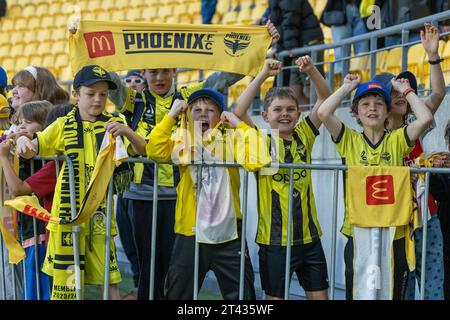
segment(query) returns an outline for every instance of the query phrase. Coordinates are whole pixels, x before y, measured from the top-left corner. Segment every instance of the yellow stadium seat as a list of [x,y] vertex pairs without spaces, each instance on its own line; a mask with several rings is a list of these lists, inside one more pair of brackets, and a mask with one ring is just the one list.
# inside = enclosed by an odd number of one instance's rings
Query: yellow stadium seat
[[102,7],[102,0],[93,0],[89,1],[89,6],[87,7],[91,10],[89,11],[94,11],[100,9],[100,10],[104,9]]
[[267,8],[267,4],[265,5],[257,5],[253,8],[252,13],[251,19],[255,22],[260,19]]
[[126,20],[131,21],[137,21],[141,19],[141,13],[142,11],[138,8],[131,8],[126,11]]
[[58,74],[58,78],[62,81],[71,81],[73,77],[71,68],[70,66],[66,66],[66,67],[59,70]]
[[254,21],[252,18],[252,11],[254,11],[250,8],[245,8],[247,9],[241,9],[238,15],[238,23],[240,24],[244,24],[244,25],[253,23]]
[[8,43],[4,44],[1,44],[0,47],[0,58],[5,56],[10,55],[10,53],[11,45]]
[[23,37],[24,42],[27,43],[37,42],[37,34],[35,30],[34,29],[30,29],[30,30],[24,32]]
[[380,51],[376,53],[376,74],[378,74],[385,71],[385,67],[386,59],[388,54],[388,50],[383,50],[385,51]]
[[[115,0],[103,0],[101,4],[101,7],[105,10],[112,10],[118,8],[118,7]],[[121,2],[120,0],[119,3]]]
[[[192,23],[195,24],[201,24],[202,22],[202,17],[200,13],[196,13],[198,14],[193,15],[192,19]],[[213,19],[213,23],[215,23],[214,21]]]
[[43,56],[46,56],[51,54],[52,53],[51,48],[52,50],[52,42],[50,41],[43,41],[39,42],[36,52],[36,54]]
[[44,15],[46,16],[42,16],[41,21],[41,28],[50,28],[54,26],[54,17],[51,15]]
[[51,31],[47,29],[39,29],[37,33],[37,37],[38,41],[44,41],[51,40]]
[[68,45],[67,40],[60,40],[52,43],[51,50],[52,54],[68,53]]
[[54,73],[55,69],[55,57],[52,55],[45,55],[43,58],[42,62],[42,66],[48,69],[53,73]]
[[264,99],[267,93],[273,86],[274,81],[274,77],[269,77],[261,86],[260,92],[261,100],[263,100]]
[[141,20],[146,21],[151,21],[155,18],[158,17],[158,8],[156,7],[146,7],[142,12]]
[[191,24],[193,23],[193,19],[192,15],[191,15],[187,13],[183,14],[182,14],[178,16],[179,18],[179,23],[184,24]]
[[[56,28],[62,27],[67,28],[68,22],[70,15],[68,14],[62,14],[58,15],[55,15],[55,19],[54,24]],[[86,15],[83,15],[83,18],[86,19],[87,19]]]
[[0,19],[0,25],[2,32],[6,32],[14,30],[14,19],[12,18],[7,17]]
[[391,73],[395,75],[399,74],[401,71],[402,65],[401,67],[402,55],[402,48],[398,47],[399,48],[394,48],[389,51],[386,57],[385,68],[386,71]]
[[124,10],[116,10],[112,12],[111,16],[111,20],[114,21],[124,21],[125,19],[125,14]]
[[187,7],[187,12],[192,15],[196,14],[197,13],[201,13],[201,5],[199,1],[192,1]]
[[424,84],[423,71],[423,67],[426,54],[426,53],[421,43],[419,43],[409,48],[408,53],[408,65],[407,69],[415,75],[417,79],[418,84]]
[[60,28],[62,27],[53,29],[52,34],[52,39],[57,41],[58,40],[65,40],[67,39],[69,34],[66,28]]
[[444,49],[442,53],[442,57],[444,60],[441,64],[442,69],[444,74],[444,77],[446,85],[449,85],[450,83],[450,41],[447,41],[447,42]]
[[36,30],[41,27],[41,18],[39,17],[31,17],[27,19],[26,18],[27,28],[25,29],[32,30]]
[[169,5],[164,5],[166,6],[159,7],[158,12],[158,17],[164,19],[171,16],[173,13],[174,7]]
[[22,8],[22,10],[21,15],[25,17],[30,17],[35,15],[36,8],[34,4],[28,3]]
[[29,61],[29,65],[34,66],[41,66],[42,64],[42,57],[37,55],[34,55],[30,57]]
[[55,61],[55,65],[56,69],[61,69],[68,66],[69,64],[68,54],[62,53],[57,55]]
[[[98,19],[98,15],[96,13],[92,12],[88,12],[83,14],[83,18],[86,20],[97,20],[95,19],[101,20],[99,19]],[[109,18],[109,15],[108,16]]]
[[21,31],[14,31],[10,32],[10,41],[12,44],[21,43],[25,42],[24,36],[25,35],[23,34],[27,32]]
[[28,66],[29,64],[29,58],[26,56],[20,56],[15,59],[15,69],[17,70],[21,70]]
[[[54,1],[49,6],[48,10],[48,14],[53,15],[53,16],[61,14],[63,11],[63,6],[62,2]],[[78,4],[76,5],[80,6],[80,9],[82,9],[81,6],[81,1],[76,3]]]
[[177,73],[177,84],[181,86],[186,86],[189,81],[190,81],[190,72],[181,72]]
[[9,42],[10,36],[9,38],[9,33],[6,32],[4,33],[0,36],[0,46],[1,46],[6,44],[11,45],[10,40]]
[[222,20],[222,24],[235,24],[237,23],[238,13],[237,11],[233,10],[228,12],[223,16]]
[[35,8],[34,16],[43,16],[47,14],[49,9],[49,4],[47,3],[40,3],[36,5],[36,10]]
[[[177,4],[174,8],[173,15],[180,16],[181,14],[185,14],[185,13],[189,12],[191,13],[190,9],[188,12],[188,6],[187,6],[184,4]],[[194,4],[197,2],[193,2]]]
[[240,7],[241,5],[241,10],[249,8],[252,8],[254,5],[255,1],[253,0],[241,0]]
[[11,48],[11,50],[9,54],[13,57],[19,56],[24,54],[25,50],[24,51],[25,44],[23,43],[17,43],[19,44],[14,44]]
[[131,5],[137,7],[141,6],[148,5],[149,1],[147,0],[135,0],[131,2]]
[[111,12],[109,11],[104,10],[100,10],[95,12],[95,19],[101,21],[109,21],[111,18]]
[[28,28],[28,19],[21,17],[19,17],[15,19],[14,26],[14,30],[27,30]]
[[5,57],[2,62],[2,67],[7,71],[9,82],[11,82],[12,77],[11,75],[10,77],[11,73],[15,73],[15,59],[10,57]]
[[369,61],[369,56],[364,56],[360,57],[356,57],[351,59],[350,61],[349,72],[351,73],[360,75],[361,78],[363,82],[368,81],[370,76],[368,71]]
[[179,22],[179,17],[174,15],[172,15],[165,18],[165,23],[176,24],[180,23]]
[[30,56],[35,55],[37,55],[37,50],[39,43],[37,42],[33,42],[29,43],[26,43],[25,45],[24,52]]
[[7,13],[8,17],[15,18],[13,17],[18,17],[22,16],[22,6],[19,4],[13,4],[15,5],[11,5],[7,10]]
[[220,0],[222,1],[218,1],[216,8],[216,14],[219,14],[220,17],[222,17],[229,11],[231,4],[229,0]]

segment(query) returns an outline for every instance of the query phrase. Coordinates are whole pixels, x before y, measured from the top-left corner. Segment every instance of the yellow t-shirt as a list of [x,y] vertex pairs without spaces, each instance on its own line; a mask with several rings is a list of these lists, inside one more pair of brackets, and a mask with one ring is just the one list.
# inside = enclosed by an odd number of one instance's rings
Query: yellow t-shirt
[[[256,242],[265,245],[287,245],[288,206],[289,196],[289,169],[279,169],[274,175],[263,175],[259,171],[256,175],[258,186],[258,196],[259,218]],[[297,245],[310,243],[320,238],[322,232],[318,221],[311,179],[311,171],[304,169],[294,169],[294,188],[292,222],[292,244]],[[268,138],[268,143],[271,144],[270,139],[276,146],[273,150],[280,150],[275,159],[280,163],[289,163],[304,164],[311,163],[311,154],[314,142],[319,132],[308,117],[304,117],[297,126],[291,141],[287,141],[277,137]]]
[[[384,135],[376,145],[373,145],[364,133],[358,132],[352,129],[348,128],[343,124],[338,138],[334,141],[338,152],[342,158],[343,164],[349,165],[380,166],[403,166],[403,158],[411,151],[414,146],[414,142],[411,142],[406,132],[406,126],[392,131],[385,131]],[[353,234],[348,218],[348,197],[361,196],[353,194],[349,195],[347,191],[347,172],[345,172],[344,178],[345,214],[344,223],[341,232],[348,236],[352,236]],[[395,236],[395,240],[404,237],[404,233],[403,228],[397,228]]]
[[[142,94],[143,99],[147,106],[147,110],[143,113],[136,129],[136,133],[142,137],[148,140],[150,133],[156,124],[160,123],[164,117],[170,110],[177,93],[164,98],[150,91],[146,91],[146,94]],[[153,165],[145,166],[141,163],[136,163],[134,166],[134,183],[153,183]],[[159,165],[158,180],[158,185],[166,187],[175,187],[174,166],[163,164]],[[135,99],[137,92],[128,87],[126,89],[127,93],[125,103],[119,111],[124,114],[130,116],[134,114],[135,110]],[[182,87],[177,95],[186,100],[192,92],[200,89],[203,87],[203,83],[197,83],[189,87]],[[148,96],[149,101],[145,101]],[[143,181],[143,175],[146,180]],[[149,170],[148,172],[144,170]]]

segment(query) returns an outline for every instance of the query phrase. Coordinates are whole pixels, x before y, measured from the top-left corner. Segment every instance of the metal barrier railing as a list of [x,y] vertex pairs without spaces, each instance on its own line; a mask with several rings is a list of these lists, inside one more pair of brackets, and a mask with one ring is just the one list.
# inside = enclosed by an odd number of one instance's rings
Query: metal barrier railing
[[[290,169],[289,182],[288,230],[292,230],[293,185],[294,170],[299,169],[329,171],[333,171],[332,225],[331,262],[329,268],[330,283],[329,292],[330,299],[334,299],[335,291],[336,251],[338,201],[338,171],[347,171],[347,166],[343,165],[315,164],[276,164],[277,168]],[[131,158],[125,162],[151,164],[155,166],[154,184],[151,250],[150,289],[149,295],[150,299],[154,298],[155,277],[156,225],[158,198],[158,163],[144,158]],[[110,250],[113,198],[112,179],[108,187],[107,200],[107,216],[105,244],[104,286],[103,299],[108,300]],[[241,253],[245,253],[247,225],[248,173],[244,171],[244,177],[242,207]],[[70,189],[72,208],[72,218],[76,213],[76,203],[75,199],[73,167],[69,157],[65,156],[47,158],[35,157],[35,160],[56,160],[56,164],[61,160],[66,161],[69,169]],[[411,173],[425,173],[425,194],[424,199],[428,199],[430,179],[430,173],[443,174],[450,174],[450,168],[410,168]],[[426,270],[427,223],[428,201],[424,201],[422,208],[423,233],[422,252],[422,270]],[[285,299],[289,299],[291,248],[291,233],[287,232],[287,237],[285,281]],[[81,280],[78,242],[74,242],[74,257],[77,300],[82,299],[81,292]],[[193,298],[198,300],[199,245],[196,241],[195,254],[194,281]],[[240,167],[237,163],[203,163],[191,165],[197,166],[198,179],[201,179],[201,172],[203,166]],[[242,254],[240,264],[240,276],[239,299],[244,299],[244,279],[245,265],[244,254]],[[3,297],[6,296],[3,250],[3,242],[0,242],[2,254],[0,258],[2,273],[2,288]],[[424,300],[426,272],[421,272],[420,289],[420,298]],[[73,239],[77,240],[79,228],[73,228]],[[199,194],[200,184],[197,184],[197,198]],[[18,299],[15,295],[15,283],[13,289],[14,298]],[[37,266],[39,262],[37,256],[35,256]],[[35,237],[38,229],[34,228]],[[39,283],[35,284],[39,289]]]

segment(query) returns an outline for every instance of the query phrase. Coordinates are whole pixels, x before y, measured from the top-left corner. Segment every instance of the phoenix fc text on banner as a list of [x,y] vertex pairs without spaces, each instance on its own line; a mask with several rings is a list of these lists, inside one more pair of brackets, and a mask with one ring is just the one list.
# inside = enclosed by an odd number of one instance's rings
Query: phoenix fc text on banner
[[109,71],[117,71],[133,69],[176,68],[186,68],[216,70],[254,76],[258,73],[264,62],[271,38],[266,27],[260,26],[191,25],[187,24],[156,24],[137,22],[81,21],[78,32],[69,38],[70,57],[73,74],[86,65],[98,64]]

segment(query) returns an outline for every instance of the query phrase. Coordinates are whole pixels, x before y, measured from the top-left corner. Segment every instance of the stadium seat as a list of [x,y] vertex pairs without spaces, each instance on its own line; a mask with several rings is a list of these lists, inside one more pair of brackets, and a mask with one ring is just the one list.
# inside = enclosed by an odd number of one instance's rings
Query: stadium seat
[[24,52],[25,52],[30,56],[38,55],[37,54],[37,50],[39,43],[35,41],[35,42],[26,43],[25,45]]
[[442,57],[444,60],[441,64],[442,69],[444,74],[444,77],[446,85],[449,85],[450,83],[450,41],[447,41],[447,42],[444,49],[442,53]]
[[15,5],[11,5],[7,10],[7,13],[8,17],[15,18],[13,17],[18,17],[22,16],[22,6],[19,4],[13,4]]
[[[116,0],[103,0],[101,4],[102,8],[106,10],[113,10],[118,8],[118,4],[116,4]],[[120,4],[120,1],[119,2]]]
[[24,42],[27,43],[37,42],[37,33],[33,30],[35,29],[31,29],[29,30],[24,32],[23,37]]
[[151,21],[158,16],[158,8],[156,7],[146,7],[142,12],[141,20],[146,21]]
[[228,12],[223,16],[221,23],[224,24],[235,24],[237,23],[238,13],[237,11],[233,10]]
[[63,53],[56,55],[55,63],[54,65],[56,69],[62,69],[69,65],[69,59],[67,54]]
[[240,7],[241,5],[241,10],[245,9],[250,8],[252,9],[255,5],[255,1],[253,0],[241,0]]
[[55,73],[56,68],[55,67],[55,57],[52,55],[45,55],[43,58],[42,62],[42,66],[48,69],[53,73]]
[[[48,14],[51,15],[55,16],[61,14],[63,11],[63,6],[62,2],[55,1],[51,3],[48,9]],[[76,3],[78,4],[76,5],[80,6],[80,9],[84,9],[82,7],[82,3],[86,3],[88,2],[83,2],[81,1]]]
[[51,54],[52,52],[52,42],[50,41],[43,41],[39,42],[36,52],[36,54],[43,56],[46,56]]
[[401,64],[402,58],[402,48],[398,47],[392,49],[387,53],[385,65],[385,69],[386,71],[396,75],[400,73],[402,68]]
[[351,73],[360,75],[361,78],[363,82],[368,81],[370,76],[368,71],[369,69],[369,61],[370,57],[368,56],[364,56],[360,57],[356,57],[351,59],[350,61],[349,72]]
[[21,31],[13,31],[11,32],[10,33],[10,41],[12,44],[21,43],[25,42],[24,35],[27,32]]
[[123,10],[116,10],[112,12],[111,16],[111,20],[114,21],[124,21],[125,19],[125,11]]
[[179,22],[179,16],[172,15],[165,18],[165,23],[176,24],[180,23]]
[[426,53],[421,43],[420,43],[410,47],[408,51],[408,65],[407,69],[413,73],[416,76],[418,84],[424,84],[423,69],[424,62],[426,54]]
[[71,81],[73,78],[71,67],[69,65],[59,70],[58,74],[58,78],[62,81]]
[[5,56],[2,62],[2,67],[7,71],[9,82],[11,82],[12,77],[9,75],[15,73],[15,67],[14,69],[15,63],[14,58],[7,56],[6,58]]
[[37,33],[37,37],[38,41],[44,41],[51,40],[51,31],[47,29],[39,29]]
[[[69,22],[70,14],[61,14],[59,15],[55,15],[55,18],[54,23],[55,27],[64,27],[66,30],[67,26],[68,22]],[[83,18],[86,19],[87,19],[86,15],[83,15]]]
[[25,44],[23,43],[17,43],[19,44],[15,44],[11,47],[10,52],[9,54],[13,57],[19,56],[24,54],[25,50],[24,51]]
[[388,50],[383,50],[385,51],[380,51],[376,53],[376,72],[377,74],[385,71],[385,65],[386,59],[388,52]]
[[32,55],[34,56],[30,56],[29,61],[29,65],[34,66],[41,66],[42,64],[42,57],[37,55]]
[[[193,15],[192,19],[192,23],[197,24],[201,24],[202,22],[202,17],[200,13],[196,13],[198,14]],[[214,24],[214,21],[213,22]]]
[[[68,52],[68,41],[66,40],[60,40],[52,43],[51,50],[52,54],[60,54],[62,53],[67,54]],[[66,47],[67,45],[67,49]]]
[[[192,15],[188,14],[189,13],[185,13],[178,16],[179,20],[179,23],[184,24],[191,24],[193,23],[193,19]],[[201,19],[200,22],[201,24]]]
[[54,28],[52,32],[52,39],[55,40],[65,40],[68,38],[68,34],[69,34],[66,28]]
[[201,6],[200,2],[192,1],[187,7],[187,12],[192,15],[199,13],[201,13]]
[[22,9],[21,15],[25,17],[30,17],[35,15],[36,8],[34,4],[28,3],[30,4],[26,4]]
[[274,79],[274,77],[271,77],[267,79],[261,86],[260,93],[261,91],[260,97],[261,95],[261,100],[263,100],[268,91],[269,90],[273,87]]
[[6,44],[0,44],[0,58],[10,55],[11,45],[8,43],[4,43]]
[[15,59],[15,69],[17,70],[21,70],[23,69],[29,65],[29,60],[28,56],[20,56]]
[[125,19],[129,21],[137,21],[141,19],[141,15],[142,11],[138,8],[130,8],[130,9],[126,11],[126,15]]
[[35,30],[41,27],[41,18],[39,17],[31,17],[27,19],[25,18],[27,26],[26,30]]
[[54,16],[50,15],[43,15],[41,19],[41,28],[52,28],[54,25]]
[[254,21],[252,18],[252,11],[254,11],[250,8],[244,8],[246,9],[241,9],[238,15],[238,23],[241,24],[245,25],[253,23]]
[[253,8],[251,18],[253,22],[255,22],[262,17],[263,14],[267,8],[267,3],[266,5],[262,5],[258,4]]
[[89,3],[88,10],[93,11],[100,9],[103,10],[102,5],[102,0],[93,0],[89,1]]
[[47,3],[42,2],[37,4],[33,16],[42,16],[47,15],[47,14],[49,10],[49,4]]
[[177,73],[177,85],[179,86],[178,88],[182,86],[185,86],[190,80],[191,75],[189,71],[185,72],[181,72]]
[[15,18],[14,25],[14,30],[27,30],[28,28],[28,19],[27,19],[23,17],[17,17],[19,18]]
[[2,32],[6,32],[14,30],[14,19],[12,18],[7,17],[0,19],[0,25]]
[[164,19],[168,18],[169,17],[174,14],[173,13],[174,7],[169,5],[167,5],[159,7],[158,12],[158,17]]
[[216,8],[215,16],[216,15],[218,14],[221,18],[222,17],[229,11],[231,5],[229,0],[221,0],[223,1],[218,1]]
[[[174,7],[173,15],[178,16],[179,16],[188,12],[191,12],[186,5],[181,3],[182,4],[178,4],[175,6]],[[193,6],[196,8],[201,6],[195,4],[197,4],[197,2],[193,2],[196,6]]]

